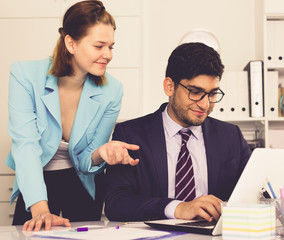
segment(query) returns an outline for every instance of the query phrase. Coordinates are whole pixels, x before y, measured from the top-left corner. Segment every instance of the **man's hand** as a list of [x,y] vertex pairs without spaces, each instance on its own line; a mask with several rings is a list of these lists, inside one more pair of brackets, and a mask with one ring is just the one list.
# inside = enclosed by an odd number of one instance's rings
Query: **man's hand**
[[193,219],[196,217],[200,217],[210,222],[211,222],[213,218],[216,220],[218,220],[221,214],[221,206],[222,200],[221,200],[216,197],[212,195],[205,195],[207,196],[202,196],[193,200],[189,202],[181,202],[181,203],[177,205],[175,212],[175,217],[178,219],[184,219],[188,220]]

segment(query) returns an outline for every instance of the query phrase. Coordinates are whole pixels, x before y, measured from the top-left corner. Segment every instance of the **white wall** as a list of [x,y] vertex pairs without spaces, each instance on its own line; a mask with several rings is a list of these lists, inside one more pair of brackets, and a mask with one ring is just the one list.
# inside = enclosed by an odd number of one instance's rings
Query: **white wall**
[[[162,90],[162,82],[164,78],[165,71],[168,58],[173,49],[178,45],[182,37],[188,32],[194,29],[199,28],[206,29],[214,34],[220,42],[221,48],[221,57],[227,71],[241,71],[248,61],[256,58],[256,43],[255,24],[261,25],[263,20],[259,19],[255,23],[255,16],[259,8],[257,5],[261,3],[261,0],[182,0],[144,0],[143,11],[144,26],[143,65],[143,72],[144,96],[150,96],[143,99],[144,106],[143,110],[145,114],[156,109],[162,101],[167,99]],[[257,36],[259,39],[263,36]]]
[[[114,59],[110,65],[109,71],[118,77],[124,83],[125,93],[121,119],[137,117],[151,112],[157,109],[161,103],[167,100],[162,88],[166,65],[169,55],[178,44],[183,36],[190,31],[197,28],[203,28],[212,32],[218,39],[221,45],[221,57],[227,71],[237,71],[242,70],[246,63],[256,57],[256,44],[263,37],[255,34],[255,26],[261,26],[262,21],[256,21],[255,17],[260,10],[258,4],[263,0],[146,0],[103,0],[107,9],[115,16],[118,25]],[[55,11],[60,1],[46,0],[42,1],[50,7],[50,11],[36,0],[13,0],[0,2],[0,28],[1,32],[0,69],[1,74],[0,105],[1,118],[0,127],[0,170],[6,171],[3,162],[10,148],[10,141],[7,130],[8,116],[7,100],[9,68],[11,62],[17,60],[32,59],[39,55],[43,58],[50,55],[58,37],[57,28],[60,24],[63,10]],[[76,0],[62,0],[63,8],[64,9]],[[37,4],[40,9],[46,9],[43,13],[31,10]],[[18,7],[21,2],[20,8],[14,8],[15,3]],[[29,11],[22,8],[27,7]]]

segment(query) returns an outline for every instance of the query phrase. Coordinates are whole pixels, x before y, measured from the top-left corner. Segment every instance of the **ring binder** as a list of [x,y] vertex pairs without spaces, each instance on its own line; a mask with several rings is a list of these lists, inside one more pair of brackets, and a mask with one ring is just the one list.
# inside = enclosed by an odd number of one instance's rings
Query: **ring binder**
[[251,61],[245,66],[244,70],[248,72],[248,77],[249,97],[249,102],[250,116],[253,117],[263,117],[264,115],[264,102],[263,81],[263,62],[260,60],[254,60],[256,61]]

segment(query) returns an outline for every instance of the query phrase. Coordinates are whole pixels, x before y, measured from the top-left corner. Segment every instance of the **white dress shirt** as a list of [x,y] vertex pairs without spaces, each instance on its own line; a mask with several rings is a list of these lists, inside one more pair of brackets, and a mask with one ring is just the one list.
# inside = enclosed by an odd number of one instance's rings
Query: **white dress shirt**
[[[196,190],[196,197],[208,194],[208,185],[207,164],[205,148],[203,136],[202,127],[200,126],[190,126],[189,129],[193,132],[189,139],[187,143],[187,147],[191,155],[193,165],[195,182]],[[183,127],[171,119],[167,111],[167,106],[162,115],[165,136],[167,152],[168,174],[168,197],[175,199],[175,177],[177,161],[181,146],[182,140],[181,135],[178,133]],[[175,207],[182,201],[174,200],[169,203],[165,209],[165,215],[169,218],[174,218]]]
[[48,163],[43,169],[45,171],[53,171],[57,170],[68,169],[73,167],[72,162],[71,162],[68,150],[68,145],[69,143],[63,140],[61,140],[60,144],[57,151],[50,161]]

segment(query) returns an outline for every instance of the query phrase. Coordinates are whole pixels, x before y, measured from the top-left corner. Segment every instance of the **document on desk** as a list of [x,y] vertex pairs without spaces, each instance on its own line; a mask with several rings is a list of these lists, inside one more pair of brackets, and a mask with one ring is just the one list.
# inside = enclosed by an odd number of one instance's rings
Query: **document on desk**
[[78,239],[93,240],[93,239],[100,240],[111,239],[122,240],[126,240],[146,238],[152,238],[161,237],[172,234],[170,232],[160,231],[153,230],[149,228],[149,230],[140,228],[120,227],[105,227],[97,226],[91,225],[93,226],[83,226],[80,228],[87,227],[92,228],[87,231],[78,232],[71,229],[73,228],[68,228],[63,230],[51,231],[53,230],[47,231],[33,232],[33,236],[48,238],[74,239]]

